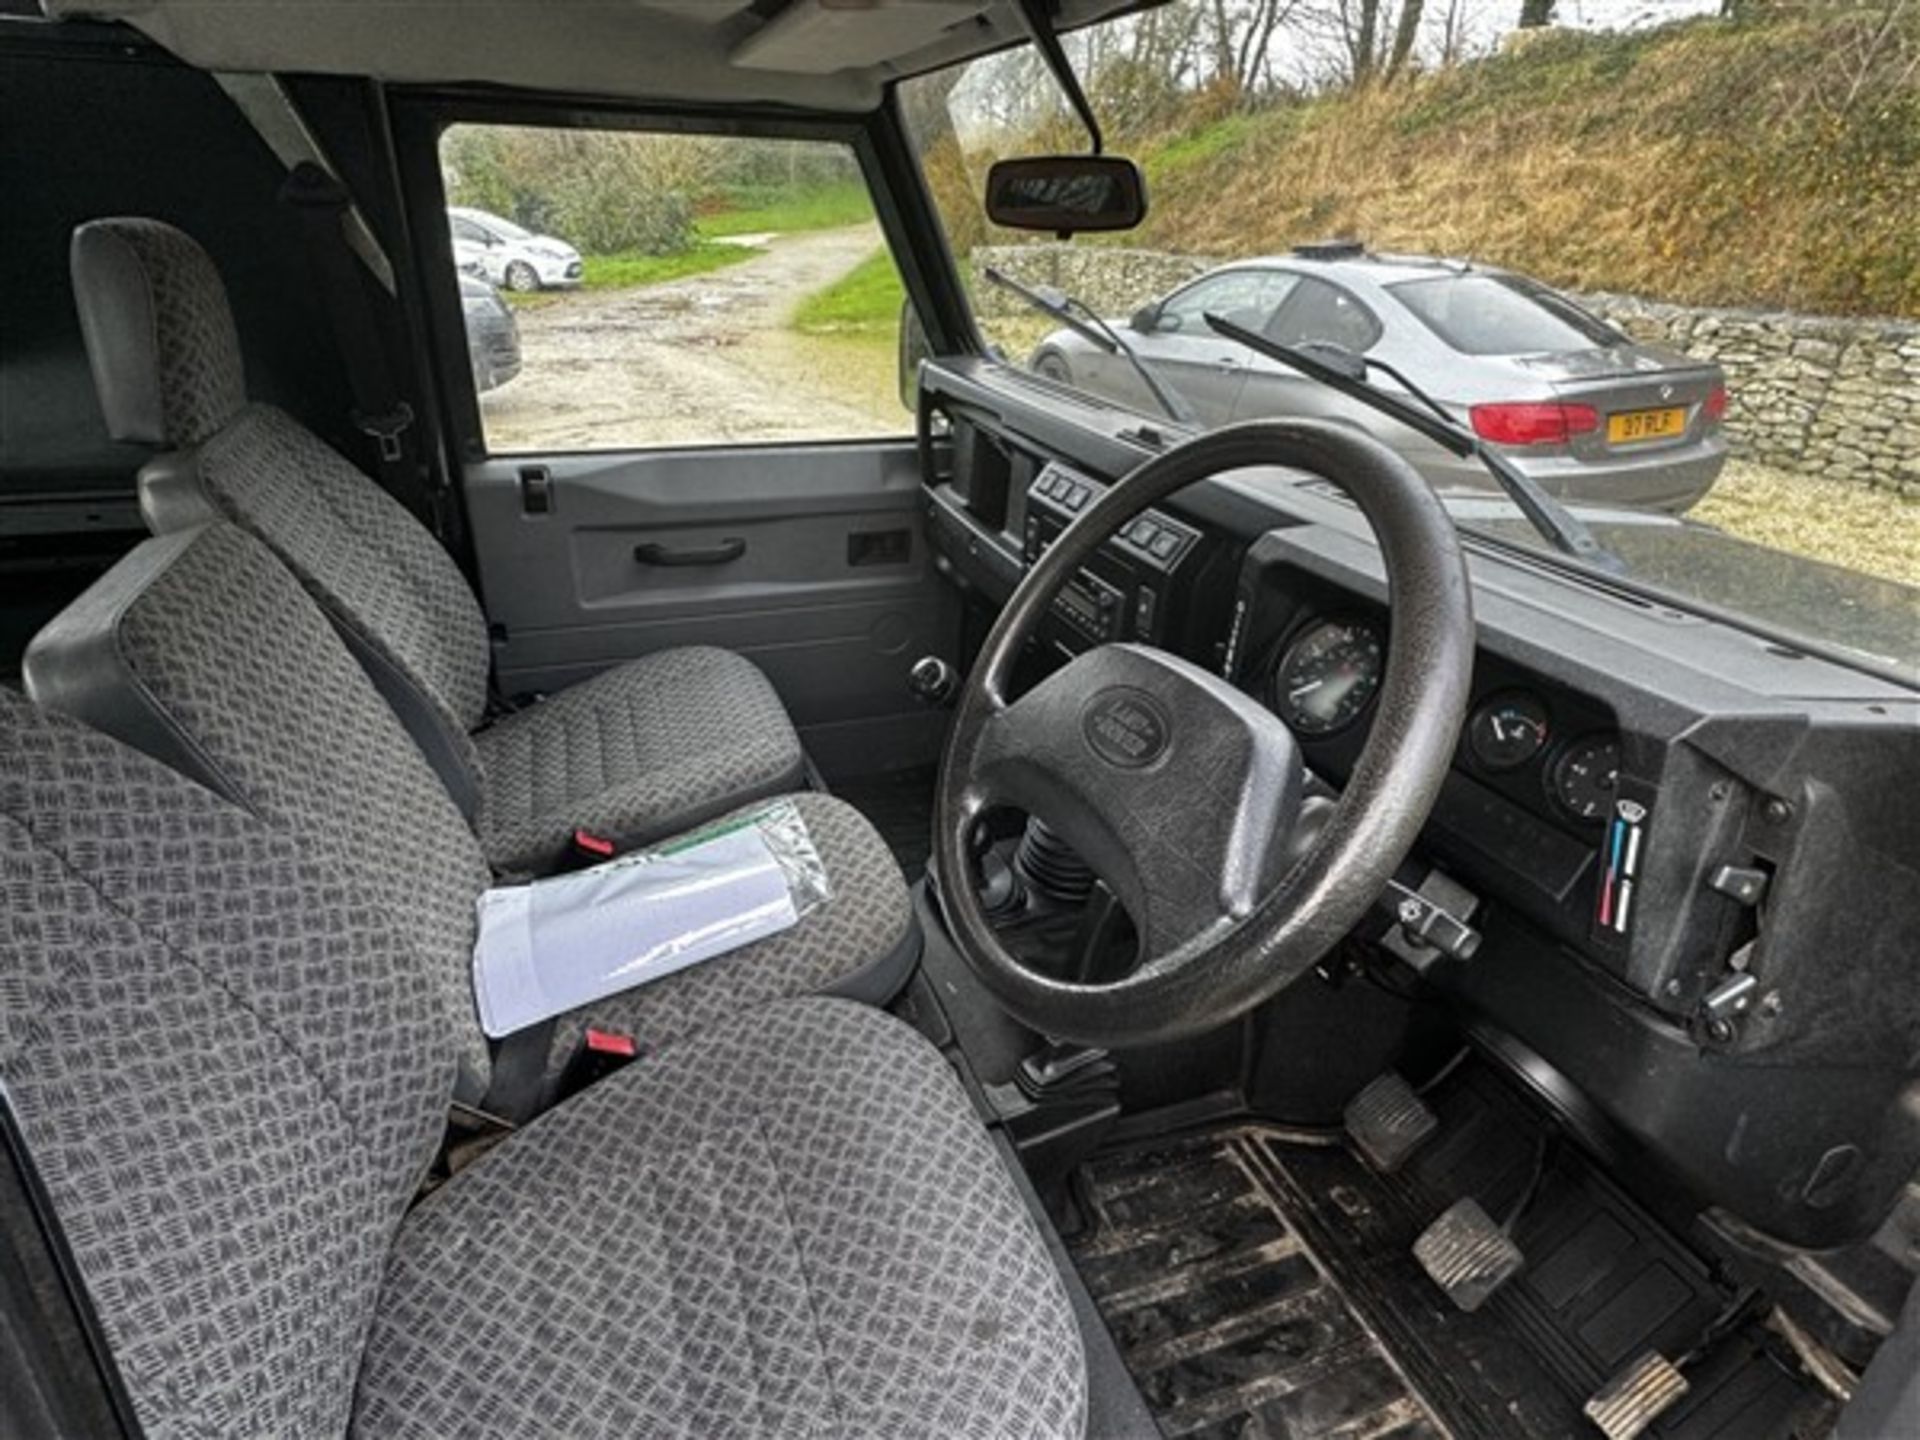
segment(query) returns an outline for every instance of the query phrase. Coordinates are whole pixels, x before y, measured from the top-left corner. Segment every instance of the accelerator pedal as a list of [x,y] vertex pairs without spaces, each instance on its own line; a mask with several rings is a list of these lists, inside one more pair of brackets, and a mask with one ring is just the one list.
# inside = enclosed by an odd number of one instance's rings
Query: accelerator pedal
[[1382,1173],[1394,1173],[1439,1127],[1438,1117],[1406,1080],[1395,1071],[1385,1072],[1373,1079],[1350,1100],[1343,1114],[1343,1124],[1353,1143],[1373,1168]]
[[1650,1425],[1688,1392],[1690,1383],[1672,1362],[1658,1352],[1648,1351],[1614,1376],[1584,1404],[1584,1413],[1609,1440],[1636,1440]]
[[1461,1199],[1445,1211],[1415,1241],[1412,1253],[1429,1276],[1461,1311],[1475,1312],[1504,1284],[1524,1267],[1524,1253],[1476,1201],[1470,1197]]

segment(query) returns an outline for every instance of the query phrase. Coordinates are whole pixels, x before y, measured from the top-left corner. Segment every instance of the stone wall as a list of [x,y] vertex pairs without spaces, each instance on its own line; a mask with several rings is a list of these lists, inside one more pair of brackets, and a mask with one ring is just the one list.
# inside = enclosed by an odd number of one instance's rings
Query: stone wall
[[[1920,324],[1673,305],[1616,294],[1593,293],[1573,297],[1638,339],[1668,344],[1689,354],[1718,361],[1728,373],[1732,404],[1728,423],[1736,454],[1761,462],[1920,497]],[[1220,262],[1216,258],[1112,247],[1053,245],[983,247],[972,257],[976,269],[992,263],[1019,280],[1064,288],[1108,316],[1124,316],[1145,301],[1191,279]],[[984,282],[974,290],[984,316],[1012,315],[1022,309],[1014,298]]]

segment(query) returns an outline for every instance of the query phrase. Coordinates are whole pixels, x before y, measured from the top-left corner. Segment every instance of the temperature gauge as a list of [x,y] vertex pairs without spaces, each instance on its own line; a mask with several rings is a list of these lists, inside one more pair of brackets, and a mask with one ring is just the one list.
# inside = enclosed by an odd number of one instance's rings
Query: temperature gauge
[[1487,770],[1497,772],[1512,770],[1535,758],[1544,749],[1549,737],[1549,717],[1544,703],[1534,696],[1521,691],[1490,699],[1474,713],[1469,724],[1468,739],[1472,755]]

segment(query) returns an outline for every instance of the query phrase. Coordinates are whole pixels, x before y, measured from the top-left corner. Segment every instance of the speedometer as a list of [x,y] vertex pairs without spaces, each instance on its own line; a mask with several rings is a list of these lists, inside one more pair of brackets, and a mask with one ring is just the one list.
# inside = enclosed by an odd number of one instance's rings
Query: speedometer
[[1346,727],[1362,713],[1379,688],[1384,670],[1384,644],[1378,628],[1364,620],[1322,620],[1309,624],[1290,642],[1274,675],[1272,705],[1292,730],[1305,735],[1327,735]]

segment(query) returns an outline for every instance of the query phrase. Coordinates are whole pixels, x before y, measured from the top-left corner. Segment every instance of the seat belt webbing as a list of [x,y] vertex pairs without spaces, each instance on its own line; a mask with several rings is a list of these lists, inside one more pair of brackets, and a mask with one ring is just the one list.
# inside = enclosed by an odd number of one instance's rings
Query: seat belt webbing
[[302,218],[308,252],[324,291],[329,322],[354,395],[353,424],[375,441],[383,467],[398,468],[405,457],[403,437],[414,421],[412,409],[399,395],[373,309],[346,240],[343,222],[351,207],[351,198],[336,178],[312,161],[301,161],[290,170],[279,194]]

